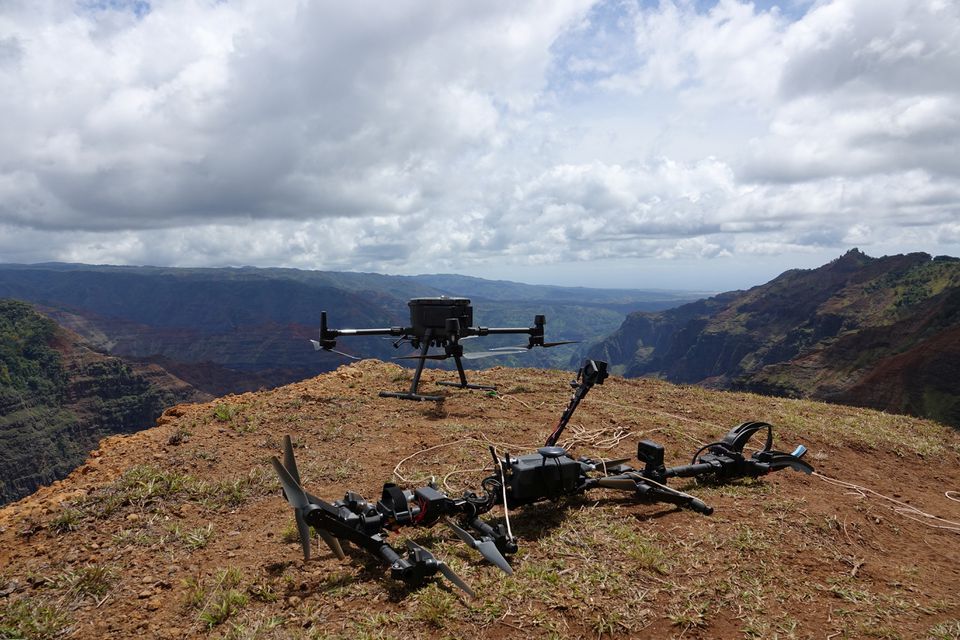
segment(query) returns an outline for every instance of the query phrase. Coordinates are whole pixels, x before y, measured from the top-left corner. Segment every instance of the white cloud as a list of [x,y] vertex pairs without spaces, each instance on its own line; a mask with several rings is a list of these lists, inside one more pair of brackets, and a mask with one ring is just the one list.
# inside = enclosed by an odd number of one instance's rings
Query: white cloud
[[761,255],[803,256],[813,252],[838,253],[854,243],[868,250],[960,251],[960,5],[908,0],[847,0],[757,5],[738,0],[636,2],[620,0],[519,3],[343,3],[176,0],[98,3],[49,0],[0,5],[0,233],[0,261],[60,260],[193,265],[252,264],[400,272],[451,271],[613,259],[719,260]]

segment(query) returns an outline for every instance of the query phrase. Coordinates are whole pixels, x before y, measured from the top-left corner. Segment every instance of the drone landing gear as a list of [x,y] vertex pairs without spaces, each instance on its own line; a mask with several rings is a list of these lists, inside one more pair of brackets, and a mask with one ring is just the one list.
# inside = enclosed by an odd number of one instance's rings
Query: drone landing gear
[[446,396],[438,395],[428,395],[409,392],[393,392],[381,391],[379,394],[380,397],[389,398],[394,398],[418,401],[431,401],[440,402],[444,400]]
[[461,357],[455,354],[453,356],[459,376],[459,382],[453,381],[438,381],[438,385],[448,386],[460,388],[480,390],[491,391],[496,390],[497,387],[492,385],[482,385],[469,383],[467,382],[465,372],[463,368]]
[[427,359],[434,359],[428,353],[433,332],[430,327],[426,331],[424,341],[421,343],[419,356],[415,357],[418,361],[411,385],[410,390],[406,392],[396,392],[380,391],[379,397],[403,399],[417,401],[431,401],[440,402],[444,400],[444,396],[438,395],[429,395],[417,393],[418,388],[423,370]]
[[448,386],[468,389],[492,391],[498,388],[494,385],[483,385],[468,383],[464,383],[453,381],[437,381],[438,385]]
[[433,334],[433,330],[428,328],[420,345],[419,354],[404,357],[408,359],[414,359],[418,361],[409,391],[405,392],[391,392],[383,391],[379,393],[379,397],[385,397],[419,401],[443,401],[446,396],[438,395],[430,395],[417,393],[422,373],[427,360],[442,360],[452,357],[455,361],[460,381],[441,381],[437,383],[439,385],[487,391],[496,390],[496,386],[474,384],[468,383],[462,362],[462,348],[459,344],[447,345],[445,354],[429,355],[428,352]]

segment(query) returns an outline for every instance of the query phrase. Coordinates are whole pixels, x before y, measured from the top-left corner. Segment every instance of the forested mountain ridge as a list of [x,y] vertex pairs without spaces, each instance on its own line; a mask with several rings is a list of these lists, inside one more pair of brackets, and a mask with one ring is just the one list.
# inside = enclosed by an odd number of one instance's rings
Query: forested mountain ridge
[[608,359],[625,376],[657,376],[669,381],[795,397],[808,397],[934,418],[953,425],[960,425],[960,259],[917,253],[874,258],[855,249],[817,269],[788,271],[768,283],[743,291],[730,292],[661,312],[631,314],[619,329],[587,352],[593,357]]
[[152,426],[165,408],[182,401],[198,401],[210,398],[157,366],[125,362],[118,358],[103,355],[88,347],[77,335],[65,330],[21,301],[0,299],[0,504],[25,496],[41,486],[63,477],[80,464],[103,436],[136,431]]

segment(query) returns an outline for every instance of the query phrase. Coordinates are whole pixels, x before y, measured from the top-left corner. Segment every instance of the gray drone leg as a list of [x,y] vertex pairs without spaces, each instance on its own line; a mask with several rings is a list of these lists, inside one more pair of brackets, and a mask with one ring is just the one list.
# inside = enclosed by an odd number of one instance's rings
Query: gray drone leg
[[464,369],[463,370],[462,361],[459,356],[454,356],[455,363],[456,365],[460,380],[460,387],[467,387],[467,382]]
[[459,374],[460,382],[446,381],[441,381],[437,383],[438,385],[451,386],[467,389],[490,390],[496,390],[496,386],[486,385],[471,384],[467,382],[465,372],[463,368],[462,361],[460,356],[454,355],[453,357]]
[[428,352],[433,331],[430,327],[426,331],[422,344],[421,342],[420,358],[414,375],[409,393],[413,395],[417,394],[418,387],[421,375],[426,361],[425,357]]
[[433,330],[428,328],[421,344],[418,362],[409,392],[393,392],[381,391],[378,396],[420,401],[442,401],[445,397],[438,395],[422,395],[417,392],[422,372],[425,365],[427,353],[429,349]]

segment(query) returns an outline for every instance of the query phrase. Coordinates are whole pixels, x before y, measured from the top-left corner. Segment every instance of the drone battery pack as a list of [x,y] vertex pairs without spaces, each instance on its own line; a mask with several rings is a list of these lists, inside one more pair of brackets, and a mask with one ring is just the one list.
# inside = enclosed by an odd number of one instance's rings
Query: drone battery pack
[[565,455],[549,459],[537,453],[510,459],[510,474],[509,483],[511,504],[516,505],[528,504],[544,499],[554,498],[574,492],[578,485],[580,473],[580,463]]
[[411,322],[414,328],[429,328],[437,331],[446,330],[447,319],[456,319],[462,329],[473,325],[473,316],[471,302],[468,298],[419,298],[410,300],[408,304],[410,308]]

